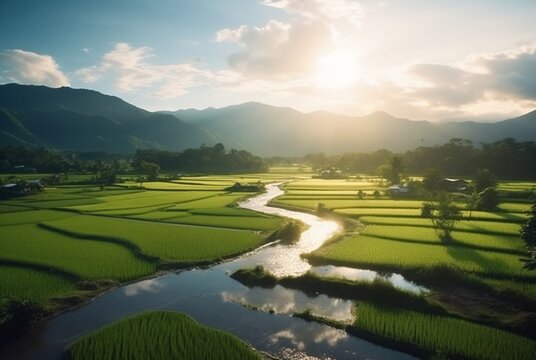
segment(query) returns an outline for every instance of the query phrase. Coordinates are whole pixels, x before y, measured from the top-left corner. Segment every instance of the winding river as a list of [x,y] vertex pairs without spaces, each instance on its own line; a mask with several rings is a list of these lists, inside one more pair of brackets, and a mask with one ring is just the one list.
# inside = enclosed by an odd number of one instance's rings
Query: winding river
[[[240,268],[251,267],[260,264],[277,276],[299,275],[311,270],[325,276],[336,276],[351,279],[372,279],[380,275],[372,271],[331,266],[313,267],[301,258],[299,254],[314,251],[340,230],[338,223],[319,218],[314,215],[267,206],[268,201],[284,193],[276,184],[270,184],[265,193],[242,202],[241,207],[261,212],[300,220],[310,226],[301,236],[299,241],[293,245],[274,244],[266,246],[232,260],[206,268],[198,268],[170,273],[113,289],[83,307],[63,313],[33,329],[24,337],[0,354],[1,359],[61,359],[70,343],[79,337],[124,317],[146,310],[171,310],[185,313],[202,323],[231,333],[243,339],[259,350],[267,352],[282,359],[414,359],[409,355],[379,346],[331,327],[290,316],[294,313],[310,309],[314,314],[343,321],[352,319],[353,302],[320,294],[313,296],[277,285],[272,289],[255,287],[249,288],[230,278],[229,274]],[[421,289],[395,273],[389,279],[396,286],[414,291]]]

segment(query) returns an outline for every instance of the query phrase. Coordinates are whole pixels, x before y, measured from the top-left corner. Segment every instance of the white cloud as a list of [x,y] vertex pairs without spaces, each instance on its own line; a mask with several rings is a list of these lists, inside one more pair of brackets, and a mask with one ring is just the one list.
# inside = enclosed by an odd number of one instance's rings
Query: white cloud
[[426,100],[434,106],[440,106],[451,108],[482,102],[513,100],[536,102],[536,46],[523,46],[518,48],[506,51],[489,54],[474,55],[459,64],[418,64],[409,68],[409,73],[419,79],[424,81],[424,85],[408,89],[414,96]]
[[16,49],[0,52],[0,81],[5,82],[13,82],[27,84],[34,84],[45,85],[53,87],[68,86],[69,82],[68,78],[61,70],[59,66],[52,56],[39,54],[33,52]]
[[364,14],[363,8],[359,2],[354,0],[268,0],[264,0],[262,3],[267,6],[283,9],[289,12],[312,19],[320,19],[328,23],[344,21],[354,25],[359,25],[360,21]]
[[112,80],[116,89],[121,92],[131,92],[150,87],[150,95],[162,98],[171,98],[178,97],[186,93],[188,88],[204,84],[215,76],[211,71],[200,69],[189,63],[185,63],[165,65],[153,65],[148,62],[149,58],[154,57],[151,48],[145,47],[135,48],[126,43],[117,43],[112,50],[105,54],[99,64],[76,71],[76,75],[84,82],[91,83],[98,81],[104,78]]
[[238,43],[243,49],[228,56],[228,64],[232,70],[251,78],[262,79],[268,79],[310,76],[319,58],[324,54],[331,51],[335,46],[333,34],[327,24],[321,21],[301,21],[290,24],[285,24],[272,20],[262,27],[251,27],[244,25],[236,29],[223,29],[217,32],[216,41],[226,41]]

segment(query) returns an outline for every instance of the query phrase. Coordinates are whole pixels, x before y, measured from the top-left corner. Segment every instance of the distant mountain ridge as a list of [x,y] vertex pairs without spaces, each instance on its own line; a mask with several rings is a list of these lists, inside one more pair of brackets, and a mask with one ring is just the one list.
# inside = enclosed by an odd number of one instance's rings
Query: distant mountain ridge
[[132,152],[140,148],[152,148],[168,150],[179,150],[204,144],[211,145],[221,141],[228,148],[244,149],[261,156],[279,155],[284,156],[302,155],[315,152],[338,153],[377,150],[383,148],[393,151],[404,151],[424,145],[428,146],[442,144],[453,138],[469,139],[476,143],[496,141],[506,137],[513,137],[520,141],[536,141],[536,110],[514,119],[494,123],[456,122],[435,123],[398,118],[380,111],[363,117],[351,117],[320,111],[306,114],[290,108],[278,107],[252,102],[217,109],[213,108],[202,110],[189,109],[172,112],[149,112],[128,103],[117,97],[105,95],[93,90],[10,84],[0,86],[0,144],[44,146],[57,149],[64,149],[121,152]]
[[492,123],[462,122],[433,123],[428,121],[417,121],[394,117],[384,112],[378,112],[362,117],[350,117],[323,111],[305,114],[290,108],[282,108],[251,102],[217,109],[196,110],[192,109],[169,112],[186,122],[200,127],[212,133],[217,134],[258,154],[269,155],[301,155],[313,152],[324,152],[332,154],[356,151],[370,151],[384,148],[394,151],[403,151],[422,146],[431,146],[447,142],[452,138],[461,138],[470,140],[476,143],[496,141],[510,136],[521,141],[536,141],[536,110],[517,118]]
[[153,148],[175,150],[180,150],[190,147],[197,147],[200,143],[215,144],[217,139],[198,127],[185,123],[173,116],[159,113],[152,113],[134,106],[116,97],[102,94],[96,91],[64,87],[60,88],[50,88],[43,86],[9,84],[0,86],[0,144],[19,144],[43,146],[59,149],[66,149],[121,152],[133,152],[139,148]]

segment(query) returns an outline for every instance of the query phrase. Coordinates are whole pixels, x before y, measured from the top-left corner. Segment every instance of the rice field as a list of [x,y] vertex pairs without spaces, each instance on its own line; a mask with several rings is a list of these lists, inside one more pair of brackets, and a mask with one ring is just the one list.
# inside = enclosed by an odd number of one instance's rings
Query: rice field
[[118,321],[98,331],[88,335],[76,341],[67,352],[72,360],[104,360],[123,359],[138,360],[155,359],[214,360],[227,359],[246,360],[261,359],[260,355],[255,352],[249,345],[236,337],[222,331],[202,325],[182,313],[158,311],[145,313]]
[[9,213],[4,213],[0,218],[0,226],[16,225],[27,224],[32,224],[37,222],[44,221],[57,220],[73,216],[75,216],[75,214],[63,211],[47,210],[29,210],[27,211],[21,211]]
[[[249,194],[245,193],[228,193],[222,190],[238,181],[253,180],[247,175],[239,180],[233,177],[201,177],[182,179],[178,182],[144,183],[149,187],[163,189],[159,190],[128,189],[117,186],[104,187],[96,186],[62,186],[49,189],[38,195],[10,200],[0,205],[0,264],[5,275],[0,282],[0,297],[7,294],[23,298],[31,297],[40,301],[77,288],[76,282],[84,280],[93,281],[107,279],[118,281],[127,281],[155,273],[158,264],[167,263],[181,264],[213,261],[249,250],[263,243],[265,236],[278,228],[282,219],[228,206]],[[27,279],[28,289],[11,280],[16,278]],[[14,268],[8,264],[19,266]]]
[[410,243],[362,235],[348,237],[343,240],[320,249],[312,253],[311,257],[321,259],[325,262],[330,262],[358,268],[389,269],[396,272],[413,271],[440,266],[450,266],[471,273],[500,278],[512,278],[516,277],[536,279],[536,273],[523,271],[519,260],[521,256],[489,251],[477,250],[459,246],[442,246]]
[[440,241],[436,232],[432,227],[403,226],[379,225],[369,225],[360,233],[365,236],[374,236],[382,239],[435,244],[443,246],[460,245],[487,248],[492,251],[498,251],[503,250],[513,252],[519,252],[522,256],[524,253],[524,245],[518,236],[495,234],[484,232],[452,231],[452,237],[454,241],[450,244],[445,244]]
[[52,297],[62,295],[76,290],[76,286],[71,282],[60,276],[55,275],[42,271],[28,268],[9,266],[0,264],[0,295],[16,298],[28,299],[40,302]]
[[524,360],[533,359],[536,352],[536,342],[520,336],[490,327],[480,325],[457,319],[420,313],[413,311],[380,307],[367,303],[360,303],[357,308],[357,318],[354,324],[357,328],[385,337],[406,343],[414,344],[433,353],[438,352],[453,358],[488,359],[510,359]]
[[4,260],[44,266],[61,270],[72,275],[77,278],[90,280],[107,279],[122,281],[130,280],[148,275],[155,271],[155,265],[134,257],[130,250],[117,244],[99,241],[76,239],[46,230],[34,224],[30,225],[0,226],[0,263]]
[[122,210],[146,208],[172,206],[178,203],[186,202],[206,198],[215,197],[222,192],[192,191],[146,191],[132,194],[130,193],[123,195],[116,195],[112,197],[100,197],[94,198],[99,202],[94,204],[70,207],[71,209],[83,212],[94,212],[114,210]]
[[[464,219],[455,224],[455,229],[457,230],[478,232],[487,233],[502,234],[518,236],[521,228],[521,224],[495,221],[488,221],[466,220]],[[432,227],[433,225],[432,220],[425,218],[404,218],[381,216],[382,217],[366,216],[360,217],[360,221],[366,224],[381,225],[411,226],[420,227]]]
[[190,226],[115,218],[81,215],[62,220],[47,222],[47,224],[57,229],[74,233],[84,236],[95,236],[123,240],[136,246],[143,254],[167,260],[185,262],[208,261],[225,257],[251,249],[261,244],[263,240],[263,235],[249,231],[215,228],[200,226]]
[[197,209],[214,208],[230,206],[245,196],[253,194],[251,193],[239,193],[241,194],[236,194],[213,196],[208,198],[200,199],[194,201],[182,202],[173,206],[168,208],[167,210],[188,210]]

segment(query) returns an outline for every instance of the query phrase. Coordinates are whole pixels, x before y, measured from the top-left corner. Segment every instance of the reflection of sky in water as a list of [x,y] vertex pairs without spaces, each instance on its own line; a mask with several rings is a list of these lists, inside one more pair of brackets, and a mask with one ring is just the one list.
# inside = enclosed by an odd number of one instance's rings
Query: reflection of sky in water
[[[297,332],[290,328],[276,332],[270,336],[270,340],[273,344],[277,344],[284,347],[287,346],[291,346],[299,350],[303,350],[306,348],[306,344],[312,340],[317,344],[322,344],[326,346],[333,347],[339,345],[339,343],[347,341],[349,335],[344,331],[325,326],[305,331]],[[310,357],[285,357],[285,358],[308,359],[317,359]]]
[[135,296],[143,292],[158,293],[164,286],[162,280],[158,278],[154,278],[152,279],[144,280],[136,283],[125,286],[122,289],[126,296]]
[[331,277],[345,279],[352,281],[362,280],[367,281],[372,281],[377,278],[386,280],[392,283],[397,288],[415,293],[426,291],[426,289],[415,284],[407,280],[400,274],[391,274],[388,276],[381,275],[374,271],[368,270],[358,269],[328,265],[326,266],[311,267],[311,271],[321,276]]
[[226,291],[222,292],[222,297],[224,301],[229,301],[247,305],[254,307],[266,312],[273,311],[276,313],[287,314],[298,313],[310,309],[313,314],[324,317],[340,321],[349,321],[353,319],[352,310],[353,302],[329,297],[325,295],[321,294],[315,297],[309,297],[301,291],[288,289],[278,285],[271,289],[267,289],[256,287],[249,289],[247,288],[242,291],[232,292]]
[[263,250],[262,259],[262,263],[265,269],[277,276],[295,276],[300,275],[308,271],[311,267],[307,262],[301,259],[300,254],[312,252],[317,249],[328,239],[340,231],[340,226],[336,222],[321,219],[313,215],[304,213],[266,206],[268,201],[280,195],[284,194],[284,191],[278,188],[277,183],[266,186],[267,192],[260,196],[252,198],[240,203],[240,207],[264,213],[277,215],[300,220],[311,227],[302,233],[299,242],[294,245],[278,245]]

